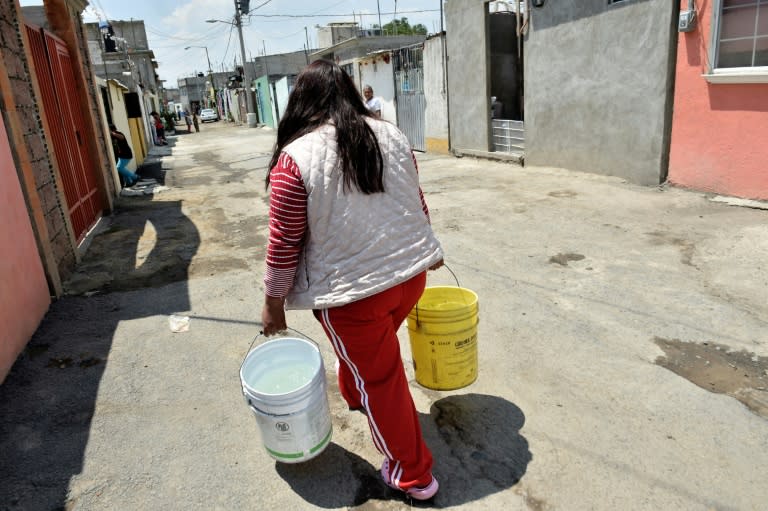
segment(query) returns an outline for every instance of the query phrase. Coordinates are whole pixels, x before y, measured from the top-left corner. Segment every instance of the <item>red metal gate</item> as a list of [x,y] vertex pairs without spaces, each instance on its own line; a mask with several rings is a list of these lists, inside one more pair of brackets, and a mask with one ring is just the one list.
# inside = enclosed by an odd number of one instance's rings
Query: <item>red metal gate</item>
[[72,225],[78,243],[82,240],[90,227],[98,220],[103,209],[102,199],[97,186],[96,171],[88,156],[85,123],[76,92],[76,85],[73,64],[65,43],[53,35],[40,28],[26,24],[44,109],[48,119],[51,132],[48,134],[57,160]]

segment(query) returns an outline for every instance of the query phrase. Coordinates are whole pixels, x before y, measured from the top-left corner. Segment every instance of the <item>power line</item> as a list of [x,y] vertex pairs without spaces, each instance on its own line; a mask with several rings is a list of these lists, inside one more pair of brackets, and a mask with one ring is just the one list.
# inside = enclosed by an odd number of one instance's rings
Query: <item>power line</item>
[[278,37],[270,36],[271,41],[272,40],[280,40],[289,38],[294,36],[300,33],[304,33],[306,28],[302,27],[301,29],[296,32],[280,37]]
[[229,35],[227,45],[223,57],[222,55],[221,63],[225,62],[231,40],[232,34],[234,29],[234,25],[230,25]]
[[267,0],[265,1],[259,5],[248,11],[249,12],[244,14],[249,15],[256,10],[271,2],[271,0]]
[[220,31],[223,35],[223,31],[218,26],[210,27],[206,32],[194,37],[181,37],[165,33],[156,28],[145,23],[145,27],[148,33],[163,38],[183,41],[188,42],[196,42],[209,39],[215,32]]
[[[303,15],[285,14],[250,14],[251,17],[272,18],[306,18],[329,17],[365,16],[378,16],[378,13],[348,13],[344,14],[307,14]],[[425,10],[417,10],[393,12],[381,12],[382,15],[408,14],[421,13],[427,13],[440,12],[436,9],[429,9]]]

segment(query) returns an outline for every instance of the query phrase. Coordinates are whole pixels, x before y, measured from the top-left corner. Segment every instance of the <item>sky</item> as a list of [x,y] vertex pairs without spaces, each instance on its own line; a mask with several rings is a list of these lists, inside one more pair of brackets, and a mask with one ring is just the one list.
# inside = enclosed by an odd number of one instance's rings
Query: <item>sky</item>
[[[168,88],[176,87],[177,79],[207,71],[206,47],[213,71],[232,70],[235,58],[239,64],[241,60],[238,35],[232,24],[234,20],[234,0],[89,0],[89,5],[84,13],[84,22],[94,22],[100,19],[119,20],[144,20],[150,47],[158,63],[158,74]],[[250,0],[251,17],[243,19],[243,34],[248,60],[265,53],[269,55],[303,50],[309,38],[310,49],[317,46],[316,26],[336,22],[362,21],[363,29],[378,23],[380,11],[382,26],[395,18],[407,17],[410,24],[422,23],[430,34],[440,32],[440,7],[442,0],[366,0],[360,1],[338,0]],[[43,0],[20,0],[21,5],[42,5]],[[206,19],[218,19],[226,22],[206,23]]]

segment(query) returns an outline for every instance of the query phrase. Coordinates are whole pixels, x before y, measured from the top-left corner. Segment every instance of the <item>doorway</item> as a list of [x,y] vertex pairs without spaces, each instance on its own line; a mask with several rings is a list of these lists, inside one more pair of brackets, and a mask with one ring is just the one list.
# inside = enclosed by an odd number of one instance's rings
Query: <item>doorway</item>
[[522,154],[524,150],[524,91],[523,86],[524,36],[526,20],[526,1],[513,0],[489,2],[488,37],[490,68],[490,87],[491,100],[492,149],[496,151]]

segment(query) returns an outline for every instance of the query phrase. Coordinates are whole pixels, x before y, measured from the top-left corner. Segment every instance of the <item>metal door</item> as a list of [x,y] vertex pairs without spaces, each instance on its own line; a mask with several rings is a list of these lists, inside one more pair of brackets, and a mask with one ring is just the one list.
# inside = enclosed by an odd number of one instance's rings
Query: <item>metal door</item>
[[99,218],[103,209],[102,198],[98,188],[94,166],[88,156],[85,123],[77,95],[73,63],[64,42],[42,29],[26,23],[26,28],[30,43],[38,82],[41,90],[43,108],[46,114],[51,132],[47,134],[57,161],[67,203],[68,212],[77,242],[82,240],[89,229]]
[[425,134],[425,113],[426,103],[423,82],[423,46],[419,45],[393,50],[393,62],[395,85],[395,95],[397,120],[398,126],[408,138],[414,150],[426,151]]

